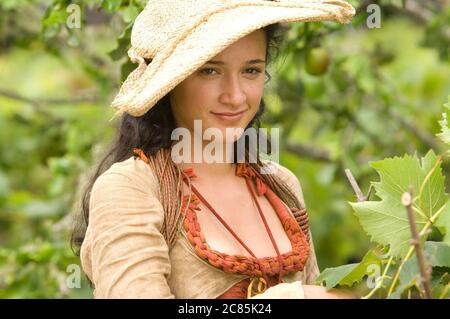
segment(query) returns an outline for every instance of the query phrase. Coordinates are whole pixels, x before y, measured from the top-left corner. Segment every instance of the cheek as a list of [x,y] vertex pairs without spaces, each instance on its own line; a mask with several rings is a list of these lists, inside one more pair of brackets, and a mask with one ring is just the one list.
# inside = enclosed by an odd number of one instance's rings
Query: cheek
[[184,127],[189,129],[193,129],[194,125],[194,120],[199,119],[200,117],[199,112],[198,114],[199,109],[197,106],[190,102],[183,102],[185,103],[180,103],[175,106],[172,107],[173,113],[176,123],[176,125],[180,127]]
[[264,84],[263,82],[258,80],[253,83],[248,87],[247,94],[249,100],[252,104],[253,105],[259,105],[259,102],[262,98],[264,91]]
[[183,106],[180,102],[179,96],[174,93],[176,92],[172,92],[170,96],[170,105],[172,112],[174,118],[177,126],[180,126],[182,121],[183,121],[182,117],[183,113],[182,114],[181,110],[183,107]]
[[260,107],[260,106],[258,103],[251,108],[247,118],[246,119],[242,126],[244,126],[241,128],[245,129],[245,127],[247,127],[252,119],[254,118]]
[[184,104],[183,110],[191,116],[198,117],[203,113],[207,111],[207,108],[215,103],[215,91],[206,85],[203,85],[197,81],[192,80],[188,83],[187,83],[183,89],[183,106]]
[[251,112],[250,113],[254,116],[258,111],[259,110],[262,99],[263,94],[263,90],[257,89],[259,90],[255,90],[249,97],[249,103],[251,108]]
[[205,96],[204,91],[198,88],[198,87],[187,81],[186,81],[179,84],[171,93],[171,105],[174,116],[179,125],[185,126],[186,125],[190,126],[192,124],[193,126],[193,120],[199,118],[203,108],[201,107],[208,104],[205,103]]

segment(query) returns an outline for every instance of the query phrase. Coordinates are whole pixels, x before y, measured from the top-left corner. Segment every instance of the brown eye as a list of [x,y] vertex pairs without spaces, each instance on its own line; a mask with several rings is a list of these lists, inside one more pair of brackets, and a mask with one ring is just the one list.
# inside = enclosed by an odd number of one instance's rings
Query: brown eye
[[247,69],[247,71],[251,70],[255,72],[251,73],[252,75],[256,75],[262,72],[260,71],[262,70],[260,70],[256,68],[251,68]]
[[208,75],[213,75],[210,71],[216,72],[215,71],[215,70],[211,68],[204,68],[206,69],[202,69],[200,72],[203,74]]

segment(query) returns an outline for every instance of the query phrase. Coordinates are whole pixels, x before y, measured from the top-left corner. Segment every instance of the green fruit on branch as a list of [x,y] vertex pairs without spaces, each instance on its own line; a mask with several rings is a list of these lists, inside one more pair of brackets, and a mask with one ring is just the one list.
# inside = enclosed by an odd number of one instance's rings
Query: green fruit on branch
[[309,74],[319,76],[325,74],[329,66],[331,60],[329,54],[327,50],[323,48],[317,47],[318,48],[313,48],[309,50],[306,54],[306,70]]

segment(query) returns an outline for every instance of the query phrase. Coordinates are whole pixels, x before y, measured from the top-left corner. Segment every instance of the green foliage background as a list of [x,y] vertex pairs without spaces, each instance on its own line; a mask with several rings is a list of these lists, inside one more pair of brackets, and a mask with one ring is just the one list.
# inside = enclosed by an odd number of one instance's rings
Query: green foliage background
[[[450,1],[355,1],[349,1],[359,10],[351,25],[342,26],[334,23],[292,23],[278,61],[268,72],[273,76],[265,92],[268,109],[264,119],[264,127],[282,127],[281,163],[293,171],[301,182],[309,214],[320,270],[360,261],[372,245],[354,215],[348,201],[355,201],[355,196],[344,174],[344,168],[349,168],[365,192],[378,175],[367,163],[385,157],[417,152],[423,155],[430,148],[441,154],[444,147],[434,136],[439,130],[438,121],[450,90]],[[69,289],[66,284],[68,265],[80,263],[69,248],[69,234],[73,213],[80,205],[79,196],[102,152],[114,135],[117,122],[111,120],[113,112],[109,105],[125,75],[133,68],[126,57],[132,21],[146,1],[134,0],[92,0],[88,1],[42,0],[2,0],[0,4],[0,292],[0,298],[92,298],[91,289],[83,278],[80,289]],[[323,47],[331,59],[328,70],[320,76],[308,74],[305,67],[305,58],[312,47]],[[366,25],[368,3],[378,3],[381,8],[381,28],[369,29]],[[68,29],[66,23],[69,13],[65,10],[73,2],[81,6],[81,29]],[[443,161],[443,174],[448,175],[449,162]]]

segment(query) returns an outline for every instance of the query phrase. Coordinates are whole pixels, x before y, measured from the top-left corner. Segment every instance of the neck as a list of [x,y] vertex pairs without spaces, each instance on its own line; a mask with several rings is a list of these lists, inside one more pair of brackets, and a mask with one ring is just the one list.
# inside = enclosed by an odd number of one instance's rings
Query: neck
[[234,176],[235,172],[235,165],[232,160],[233,152],[233,144],[221,142],[216,144],[210,141],[203,141],[202,147],[197,147],[192,140],[190,152],[184,149],[178,154],[184,159],[180,162],[177,162],[177,166],[181,169],[192,168],[197,176],[208,176],[218,178],[230,176]]
[[223,177],[226,177],[235,174],[235,165],[231,163],[181,163],[177,165],[182,169],[192,168],[197,176]]

